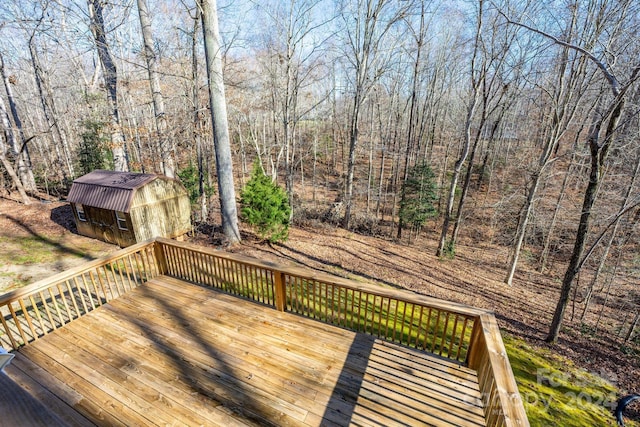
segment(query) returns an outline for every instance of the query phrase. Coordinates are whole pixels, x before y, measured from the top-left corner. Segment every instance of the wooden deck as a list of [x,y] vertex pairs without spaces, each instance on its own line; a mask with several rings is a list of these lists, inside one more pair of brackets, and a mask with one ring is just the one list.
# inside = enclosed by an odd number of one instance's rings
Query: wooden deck
[[485,426],[476,372],[451,361],[288,313],[165,276],[160,276],[78,319],[19,349],[13,362],[6,370],[9,377],[70,425],[140,426],[151,425],[289,425],[312,426],[381,425]]

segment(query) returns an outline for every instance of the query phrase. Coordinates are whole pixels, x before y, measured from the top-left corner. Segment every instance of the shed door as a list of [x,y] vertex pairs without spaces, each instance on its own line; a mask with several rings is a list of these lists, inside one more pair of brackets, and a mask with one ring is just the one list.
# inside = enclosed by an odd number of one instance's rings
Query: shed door
[[94,230],[97,235],[102,237],[103,240],[109,243],[115,244],[117,243],[115,231],[115,220],[114,213],[108,210],[93,208],[91,214],[91,220]]

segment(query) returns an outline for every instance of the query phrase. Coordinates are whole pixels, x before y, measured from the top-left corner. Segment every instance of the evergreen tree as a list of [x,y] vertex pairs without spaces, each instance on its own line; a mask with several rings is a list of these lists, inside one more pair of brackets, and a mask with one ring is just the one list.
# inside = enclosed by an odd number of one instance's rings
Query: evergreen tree
[[422,227],[428,219],[437,216],[437,211],[434,204],[437,200],[437,188],[434,174],[429,165],[425,163],[419,163],[412,167],[408,177],[402,188],[402,194],[399,212],[399,216],[404,223],[416,228]]
[[107,139],[103,132],[104,122],[88,119],[80,123],[83,129],[81,135],[80,149],[78,153],[78,163],[82,174],[86,174],[98,169],[103,169],[108,166],[107,164],[112,157],[109,154],[106,145]]
[[[199,199],[201,196],[199,182],[199,171],[197,166],[190,162],[188,166],[178,172],[178,177],[187,190],[189,196],[190,202],[192,206],[197,206]],[[215,188],[208,185],[205,185],[203,190],[205,195],[209,197],[214,194]],[[205,182],[207,178],[205,174]]]
[[257,160],[254,164],[251,177],[241,192],[241,215],[244,221],[257,228],[258,234],[264,239],[274,242],[283,241],[288,238],[289,219],[291,210],[286,192],[265,175],[261,166]]

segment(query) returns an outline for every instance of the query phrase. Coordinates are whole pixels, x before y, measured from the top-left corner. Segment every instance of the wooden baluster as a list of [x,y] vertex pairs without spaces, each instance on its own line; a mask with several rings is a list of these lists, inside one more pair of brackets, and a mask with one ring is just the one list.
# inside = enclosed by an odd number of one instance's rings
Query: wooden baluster
[[[2,324],[6,334],[9,338],[11,345],[14,350],[17,350],[19,346],[15,339],[14,340],[13,334],[5,320],[4,315],[0,315],[0,321]],[[9,307],[11,303],[9,303],[8,305]]]
[[112,279],[118,293],[118,296],[124,295],[125,292],[126,294],[126,290],[120,291],[120,287],[119,285],[117,276],[116,276],[114,268],[112,263],[108,263],[109,268],[107,270],[106,268],[107,276],[110,270],[112,278]]
[[10,313],[18,331],[23,340],[24,345],[25,343],[26,345],[28,341],[25,334],[23,330],[20,322],[13,307],[12,303],[9,303],[8,306]]
[[158,272],[161,275],[169,275],[173,274],[173,267],[170,261],[169,247],[165,244],[156,242],[153,247],[154,255]]
[[395,303],[394,306],[393,325],[392,330],[392,334],[391,341],[394,342],[396,341],[396,337],[398,318],[398,313],[400,302],[399,300],[395,299],[394,300]]
[[[96,267],[96,274],[99,282],[103,290],[105,297],[105,301],[107,302],[115,298],[115,296],[111,286],[110,282],[106,273],[106,269],[103,265],[102,267]],[[109,298],[108,294],[112,296]],[[99,270],[102,269],[103,273]],[[106,280],[106,288],[105,286],[105,282]],[[104,278],[105,280],[103,280],[103,276]],[[108,293],[107,295],[107,291],[108,289]]]
[[44,295],[44,291],[38,292],[46,312],[48,318],[53,330],[57,329],[49,308],[49,306]]
[[[62,301],[65,307],[66,312],[68,320],[70,322],[73,318],[70,309],[63,291],[62,290],[59,283],[58,285],[57,283],[58,294]],[[68,322],[61,321],[61,325],[63,325]]]
[[92,292],[87,282],[85,277],[85,273],[82,273],[81,276],[83,284],[91,305],[91,309],[94,310],[96,307],[93,299]]
[[54,307],[56,311],[58,318],[60,326],[64,325],[64,321],[58,304],[57,304],[55,296],[52,291],[53,286],[52,286],[48,288],[49,293],[51,297],[52,304]]
[[274,270],[273,273],[274,276],[275,306],[277,310],[282,312],[285,311],[286,299],[285,276],[283,272],[278,270]]
[[142,284],[142,279],[141,275],[137,272],[132,260],[132,258],[135,259],[135,253],[131,254],[126,257],[126,262],[127,260],[129,264],[128,267],[130,269],[133,279],[134,287],[136,287]]
[[444,326],[443,325],[443,330],[442,337],[440,341],[440,346],[439,355],[441,355],[442,357],[444,347],[446,343],[446,337],[450,314],[449,312],[446,312]]
[[32,294],[29,297],[30,301],[39,323],[44,335],[46,335],[48,332],[40,313],[40,310],[38,309],[37,304]]
[[400,336],[398,340],[398,342],[402,343],[403,341],[404,334],[404,330],[406,323],[406,318],[408,303],[405,301],[403,301],[403,313],[401,323],[401,327]]
[[[71,286],[69,280],[67,280],[64,282],[66,285],[67,289],[69,293],[69,297],[72,303],[76,313],[77,317],[80,317],[80,312],[77,304],[75,298],[74,294],[71,288]],[[72,320],[72,318],[69,319]]]
[[[81,300],[85,315],[88,311],[88,309],[86,304],[85,299],[82,293],[82,289],[81,289],[77,280],[77,276],[73,277],[76,291],[77,289],[78,296]],[[82,314],[78,313],[78,317],[82,316],[80,315]]]
[[[142,270],[144,273],[144,281],[146,282],[154,278],[153,270],[153,266],[155,265],[157,270],[157,265],[156,265],[155,258],[155,254],[151,248],[146,248],[137,253],[140,258],[142,262]],[[149,259],[154,260],[152,263]]]
[[411,313],[409,317],[409,329],[407,335],[407,341],[406,346],[411,346],[413,328],[415,319],[414,318],[416,306],[417,305],[412,303]]
[[19,300],[19,304],[24,317],[31,332],[32,336],[34,340],[38,339],[38,335],[36,331],[30,316],[24,303],[24,301],[22,298]]
[[458,347],[455,358],[456,360],[460,360],[461,350],[462,350],[466,332],[467,326],[468,326],[469,318],[465,316],[463,325],[458,346]]
[[451,356],[452,352],[453,344],[457,336],[457,332],[459,317],[458,315],[455,315],[455,319],[450,341],[447,354],[447,357],[452,358]]
[[124,268],[129,286],[129,291],[133,290],[135,288],[135,284],[132,280],[130,271],[126,263],[128,256],[120,259],[120,261],[124,267]]
[[435,326],[433,332],[433,337],[431,345],[431,349],[430,351],[434,353],[436,352],[436,341],[438,334],[438,329],[440,324],[440,320],[442,313],[440,310],[436,310],[436,321]]

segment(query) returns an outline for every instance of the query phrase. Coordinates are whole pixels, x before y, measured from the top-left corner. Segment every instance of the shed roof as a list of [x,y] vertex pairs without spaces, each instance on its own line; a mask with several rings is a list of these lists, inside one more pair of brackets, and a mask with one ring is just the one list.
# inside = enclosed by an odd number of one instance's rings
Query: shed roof
[[71,189],[67,198],[69,202],[105,209],[125,212],[129,212],[135,190],[156,179],[161,177],[155,174],[150,174],[126,172],[119,172],[103,170],[96,170],[73,181]]

